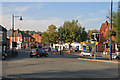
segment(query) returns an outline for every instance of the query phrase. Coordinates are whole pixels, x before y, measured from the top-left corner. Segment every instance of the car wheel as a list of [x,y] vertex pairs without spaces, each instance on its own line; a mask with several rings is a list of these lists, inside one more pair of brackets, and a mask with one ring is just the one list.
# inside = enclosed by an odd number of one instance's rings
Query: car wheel
[[3,54],[2,59],[3,60],[7,59],[6,58]]
[[48,55],[45,55],[45,57],[48,57]]
[[119,59],[119,57],[116,57],[116,59]]
[[37,55],[37,58],[42,57],[39,55]]
[[31,58],[34,56],[30,55]]

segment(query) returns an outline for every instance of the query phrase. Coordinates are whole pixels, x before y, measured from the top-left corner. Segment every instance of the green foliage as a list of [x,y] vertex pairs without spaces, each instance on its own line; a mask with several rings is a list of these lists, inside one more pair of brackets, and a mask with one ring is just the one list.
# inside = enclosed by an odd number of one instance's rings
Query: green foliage
[[[74,21],[76,20],[72,20],[72,22],[68,21],[65,21],[62,27],[61,28],[59,27],[57,31],[56,28],[57,30],[56,26],[52,25],[48,26],[48,30],[44,32],[43,31],[42,38],[42,42],[51,43],[55,43],[60,42],[60,38],[61,40],[61,41],[65,43],[66,42],[78,42],[85,41],[87,38],[87,32],[86,32],[84,27],[83,29],[79,23],[78,25],[78,20]],[[60,37],[61,34],[61,39]]]
[[117,35],[115,34],[117,33],[113,30],[108,30],[106,34],[106,38],[107,40],[113,36]]
[[42,42],[45,43],[49,43],[49,34],[47,32],[43,32],[42,35]]
[[48,33],[51,33],[56,32],[56,28],[57,29],[55,25],[51,24],[53,25],[48,26],[48,31],[47,29]]
[[85,41],[87,38],[87,31],[86,33],[85,28],[82,28],[81,25],[78,24],[78,20],[74,21],[76,20],[72,20],[72,22],[68,21],[65,21],[62,28],[61,27],[61,32],[60,31],[60,27],[58,30],[58,34],[60,38],[60,33],[61,33],[61,37],[63,42],[65,43],[66,42],[78,42]]
[[[119,10],[116,12],[111,13],[113,14],[112,22],[113,26],[113,28],[115,28],[116,35],[115,40],[116,43],[119,44],[120,44],[120,10]],[[107,17],[110,21],[110,17],[108,16]]]
[[57,33],[56,29],[57,29],[55,25],[50,25],[49,27],[48,25],[48,30],[42,33],[42,42],[45,43],[56,43],[57,41]]

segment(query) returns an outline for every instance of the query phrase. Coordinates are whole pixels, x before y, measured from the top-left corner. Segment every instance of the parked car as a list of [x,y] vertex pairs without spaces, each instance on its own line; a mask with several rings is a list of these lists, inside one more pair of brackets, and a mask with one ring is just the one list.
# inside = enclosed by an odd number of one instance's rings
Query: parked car
[[54,49],[54,52],[58,52],[58,49]]
[[103,55],[108,55],[108,52],[105,52],[104,50]]
[[7,56],[7,55],[4,51],[2,54],[2,60],[5,60]]
[[113,55],[112,58],[115,59],[120,59],[120,54],[118,55]]
[[50,52],[51,50],[51,48],[50,47],[46,48],[45,47],[43,48],[46,52]]
[[92,56],[92,53],[91,53],[87,51],[82,51],[81,54],[83,56]]
[[42,56],[48,57],[48,53],[47,52],[42,49],[44,48],[38,48],[36,49],[32,49],[32,51],[30,53],[30,57],[36,56],[38,58]]

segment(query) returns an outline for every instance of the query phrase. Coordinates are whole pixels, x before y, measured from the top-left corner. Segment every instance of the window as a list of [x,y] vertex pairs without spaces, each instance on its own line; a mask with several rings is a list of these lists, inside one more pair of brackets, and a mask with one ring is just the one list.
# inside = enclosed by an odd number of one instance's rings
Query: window
[[98,48],[100,48],[100,45],[98,45]]
[[29,37],[27,37],[27,42],[29,42]]
[[0,33],[0,41],[4,40],[2,38],[2,33]]
[[103,49],[103,44],[102,47]]
[[25,36],[24,38],[24,43],[25,41]]
[[30,36],[29,38],[29,43],[30,41]]
[[42,49],[38,49],[38,52],[42,52]]

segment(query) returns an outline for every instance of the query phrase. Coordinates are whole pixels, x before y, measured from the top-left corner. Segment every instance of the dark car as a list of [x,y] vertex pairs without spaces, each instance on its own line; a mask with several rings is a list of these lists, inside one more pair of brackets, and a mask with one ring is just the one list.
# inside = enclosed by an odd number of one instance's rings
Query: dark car
[[2,54],[2,60],[5,60],[7,56],[7,55],[4,51]]
[[32,51],[30,53],[30,57],[36,56],[38,58],[42,56],[48,57],[48,53],[47,52],[42,49],[44,48],[38,48],[36,49],[32,49]]

